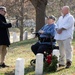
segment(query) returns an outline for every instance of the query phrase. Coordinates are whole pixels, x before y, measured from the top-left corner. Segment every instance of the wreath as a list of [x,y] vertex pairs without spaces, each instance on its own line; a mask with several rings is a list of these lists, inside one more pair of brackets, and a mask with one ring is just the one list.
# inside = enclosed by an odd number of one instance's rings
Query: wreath
[[55,72],[57,69],[57,62],[58,64],[57,56],[51,54],[47,56],[45,61],[44,64],[44,72]]

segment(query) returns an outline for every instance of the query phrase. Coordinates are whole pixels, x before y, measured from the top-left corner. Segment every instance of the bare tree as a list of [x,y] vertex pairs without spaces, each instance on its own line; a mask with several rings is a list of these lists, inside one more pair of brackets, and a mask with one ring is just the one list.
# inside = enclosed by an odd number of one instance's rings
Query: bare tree
[[14,17],[16,17],[14,18],[18,21],[17,22],[19,21],[19,27],[18,27],[20,30],[20,41],[24,40],[23,39],[23,35],[24,27],[24,23],[25,11],[26,13],[25,8],[25,4],[29,1],[27,0],[16,0],[18,1],[14,0],[5,0],[4,2],[3,0],[3,5],[7,7],[8,12],[9,16]]
[[[25,15],[27,19],[29,15],[30,17],[35,19],[34,17],[35,17],[34,15],[36,15],[36,27],[36,31],[38,31],[45,23],[45,12],[47,15],[48,16],[53,15],[57,17],[57,19],[60,15],[60,11],[62,6],[66,5],[70,6],[71,10],[71,12],[74,16],[75,14],[75,0],[66,0],[66,3],[65,0],[0,0],[0,5],[3,5],[7,7],[8,12],[9,16],[14,17],[16,18],[17,22],[19,21],[20,36],[20,40],[23,40],[23,35],[24,27],[23,23],[24,25],[23,21],[24,23]],[[30,9],[31,6],[31,11]],[[35,11],[34,9],[35,7]],[[46,12],[45,11],[46,9]]]
[[45,23],[45,11],[47,3],[48,0],[30,0],[34,7],[35,7],[36,13],[36,31],[38,31]]

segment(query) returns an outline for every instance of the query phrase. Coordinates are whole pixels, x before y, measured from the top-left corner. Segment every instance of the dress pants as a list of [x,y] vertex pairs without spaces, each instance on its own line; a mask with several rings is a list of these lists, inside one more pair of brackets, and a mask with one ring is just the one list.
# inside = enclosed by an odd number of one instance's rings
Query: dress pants
[[[61,40],[57,40],[58,46],[59,44],[60,55],[59,60],[59,64],[65,65],[65,64],[67,61],[71,61],[72,63],[72,56],[73,56],[71,43],[72,41],[72,39],[68,38],[69,39]],[[65,61],[66,58],[66,62]]]

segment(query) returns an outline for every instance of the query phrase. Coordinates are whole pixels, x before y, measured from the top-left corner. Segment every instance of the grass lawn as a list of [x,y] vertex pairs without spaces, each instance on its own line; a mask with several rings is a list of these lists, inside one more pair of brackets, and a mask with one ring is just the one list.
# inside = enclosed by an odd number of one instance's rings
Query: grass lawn
[[[24,41],[11,44],[11,45],[8,50],[8,54],[7,54],[5,62],[7,63],[5,64],[7,64],[11,67],[7,68],[0,68],[0,75],[14,75],[14,70],[15,72],[14,68],[15,70],[15,63],[17,58],[24,58],[25,60],[25,75],[35,75],[35,71],[34,66],[33,68],[30,64],[30,60],[34,58],[35,58],[34,54],[32,53],[30,48],[32,44],[36,42],[36,39],[32,39],[30,40]],[[73,62],[71,68],[67,69],[61,68],[56,71],[58,72],[50,73],[44,73],[44,75],[75,75],[75,52],[72,54],[74,54],[73,58]],[[75,44],[74,39],[73,41],[73,47]]]

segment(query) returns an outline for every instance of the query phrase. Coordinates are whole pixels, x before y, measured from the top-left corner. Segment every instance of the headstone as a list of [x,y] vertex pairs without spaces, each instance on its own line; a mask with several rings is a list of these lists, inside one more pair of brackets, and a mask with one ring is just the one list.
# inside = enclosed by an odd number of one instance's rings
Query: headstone
[[[57,58],[58,62],[59,62],[59,58],[60,54],[58,49],[54,49],[52,55],[55,55]],[[57,67],[59,67],[59,63],[58,64],[57,62]]]
[[60,54],[58,49],[54,49],[52,55],[58,56],[57,57],[59,62],[59,56]]
[[36,62],[35,71],[35,75],[43,75],[43,54],[39,53],[36,55]]
[[16,32],[13,32],[13,42],[17,42],[18,39],[17,34]]
[[22,58],[18,58],[16,61],[15,74],[16,75],[24,75],[24,59]]
[[27,40],[28,38],[28,32],[26,30],[23,35],[23,40]]

